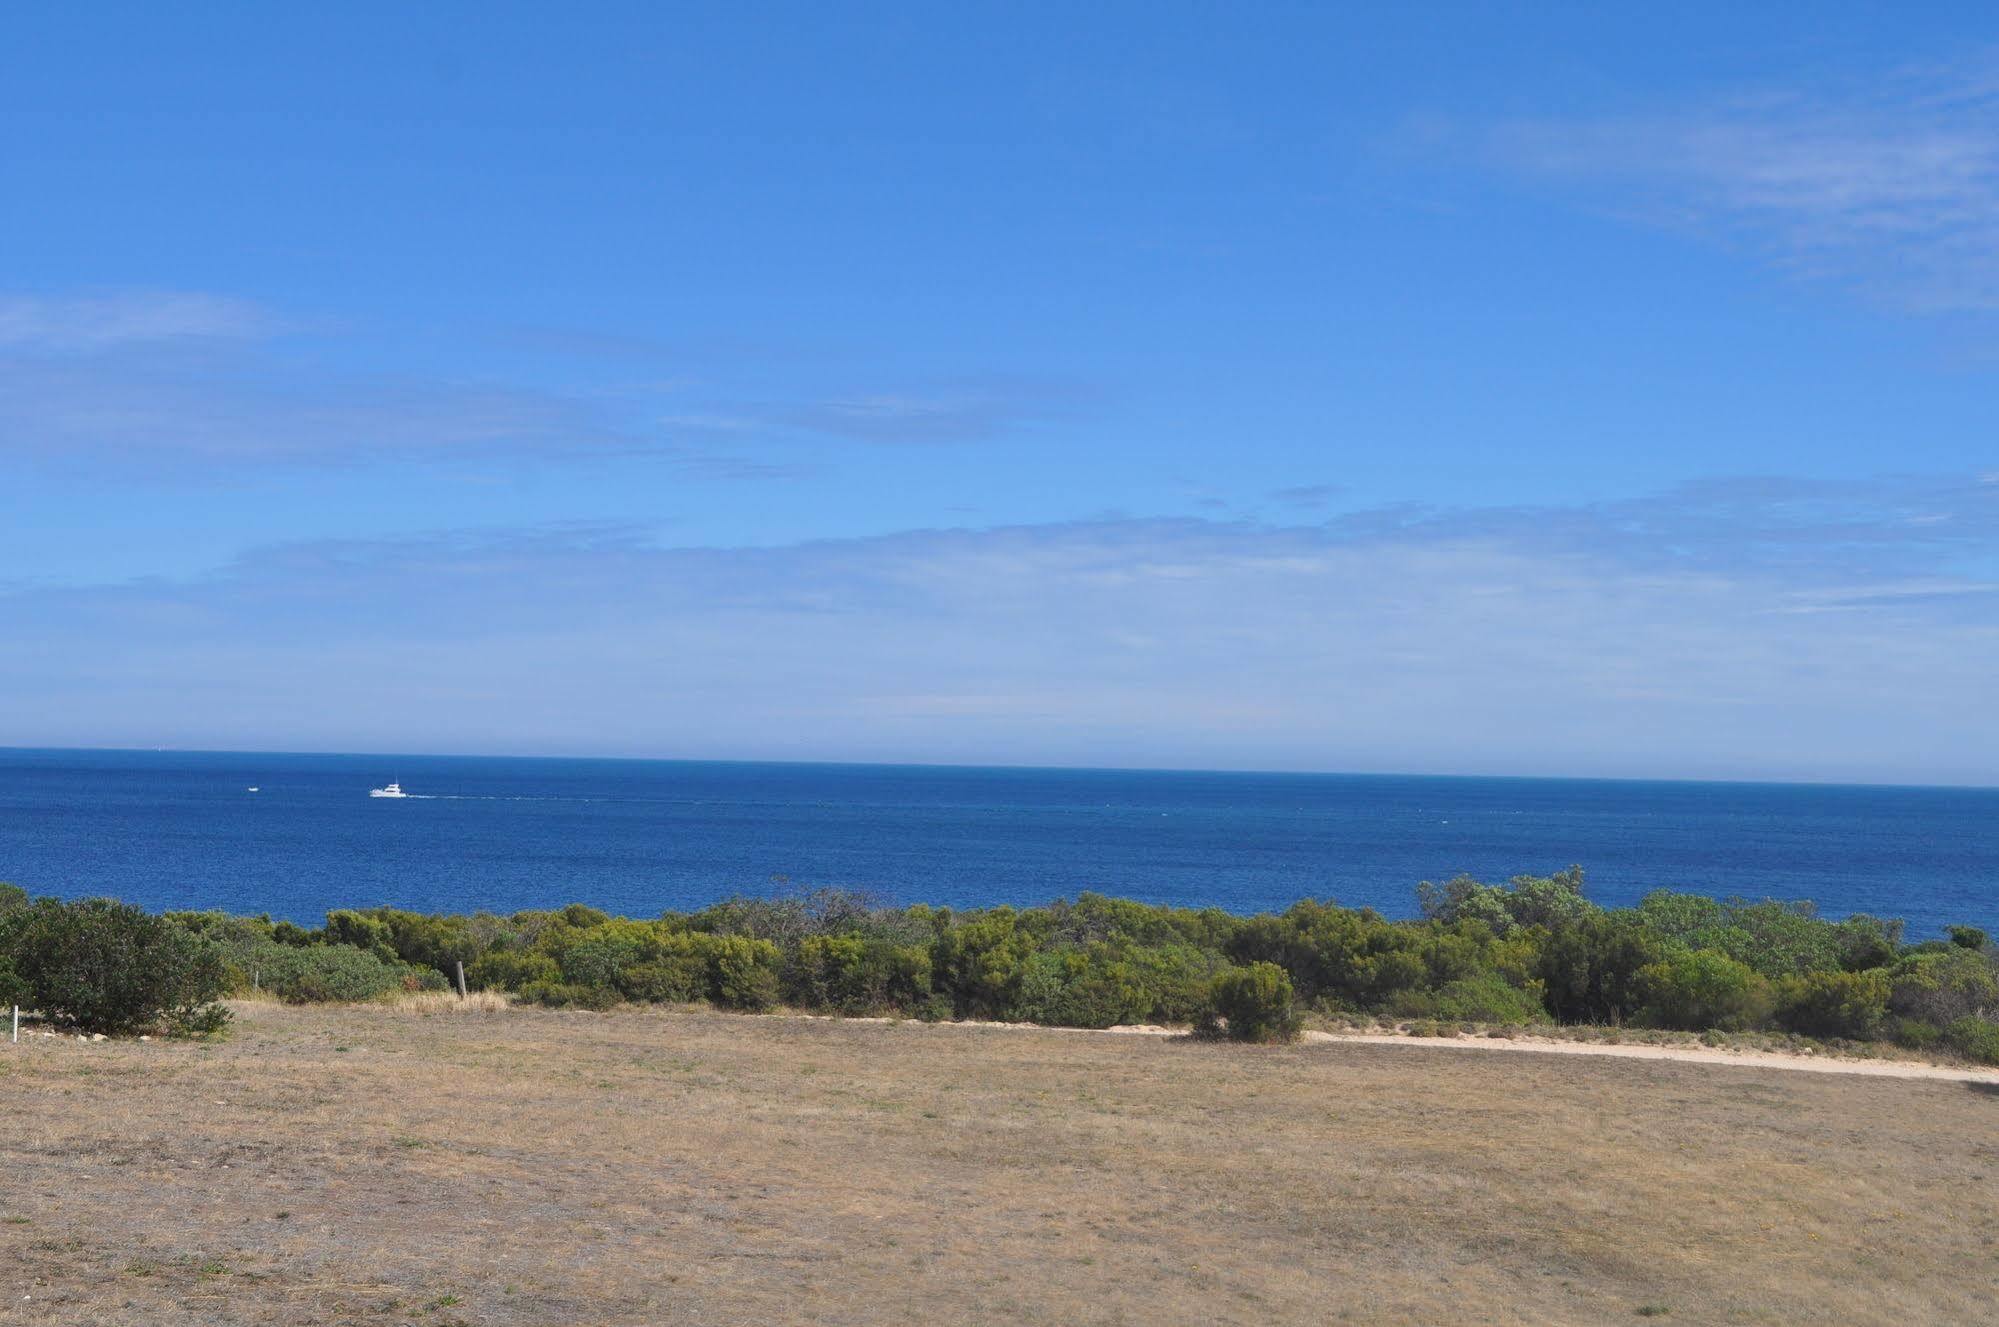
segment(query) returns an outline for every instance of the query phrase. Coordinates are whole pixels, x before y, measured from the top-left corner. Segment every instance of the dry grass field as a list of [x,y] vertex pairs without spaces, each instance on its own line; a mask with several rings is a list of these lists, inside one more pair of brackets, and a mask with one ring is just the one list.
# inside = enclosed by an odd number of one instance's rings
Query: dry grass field
[[1585,1057],[1333,1044],[1266,1050],[1145,1037],[760,1018],[701,1012],[415,1014],[386,1008],[295,1008],[242,1005],[233,1038],[217,1045],[28,1039],[0,1053],[0,1321],[56,1324],[1409,1323],[1967,1323],[1999,1320],[1999,1095],[1990,1086]]

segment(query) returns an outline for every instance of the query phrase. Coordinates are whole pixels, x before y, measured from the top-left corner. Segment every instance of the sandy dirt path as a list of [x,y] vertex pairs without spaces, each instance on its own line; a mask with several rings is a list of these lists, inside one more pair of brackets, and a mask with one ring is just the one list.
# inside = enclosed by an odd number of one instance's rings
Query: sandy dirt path
[[[1508,1038],[1466,1037],[1416,1037],[1391,1033],[1305,1031],[1300,1040],[1305,1045],[1367,1044],[1415,1049],[1510,1052],[1692,1062],[1740,1067],[1784,1069],[1801,1072],[1991,1084],[1999,1087],[1999,1069],[1956,1067],[1890,1059],[1866,1059],[1801,1053],[1688,1046],[1588,1042],[1524,1035]],[[977,1021],[916,1025],[970,1029],[1067,1031],[1082,1033],[1091,1029],[1044,1029],[1032,1024]],[[1187,1035],[1185,1029],[1153,1025],[1122,1025],[1103,1030],[1111,1034],[1168,1037]]]
[[1579,1042],[1548,1038],[1425,1038],[1382,1033],[1334,1033],[1307,1031],[1302,1040],[1312,1044],[1354,1043],[1451,1050],[1503,1051],[1653,1060],[1668,1060],[1832,1074],[1999,1084],[1999,1070],[1949,1067],[1907,1061],[1860,1059],[1778,1052],[1716,1048]]

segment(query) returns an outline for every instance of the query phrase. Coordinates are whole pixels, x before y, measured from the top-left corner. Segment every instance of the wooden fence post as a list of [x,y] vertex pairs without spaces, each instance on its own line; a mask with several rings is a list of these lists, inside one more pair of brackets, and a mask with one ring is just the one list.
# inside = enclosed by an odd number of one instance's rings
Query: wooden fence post
[[464,967],[462,960],[455,961],[457,989],[461,999],[465,998],[467,994]]

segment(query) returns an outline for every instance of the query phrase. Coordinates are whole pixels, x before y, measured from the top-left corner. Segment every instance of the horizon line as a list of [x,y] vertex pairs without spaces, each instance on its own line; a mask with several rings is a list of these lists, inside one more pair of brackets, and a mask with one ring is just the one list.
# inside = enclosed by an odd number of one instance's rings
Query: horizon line
[[1036,772],[1322,778],[1387,778],[1545,782],[1709,785],[1764,787],[1802,787],[1999,792],[1999,784],[1808,778],[1786,778],[1533,774],[1460,771],[1445,773],[1417,770],[1219,768],[1195,766],[1131,766],[923,760],[864,760],[494,752],[409,752],[172,746],[85,745],[79,746],[26,746],[0,743],[0,752],[83,752],[146,755],[167,753],[218,756],[310,756],[394,760],[414,759],[601,761],[643,764],[767,765],[814,767]]

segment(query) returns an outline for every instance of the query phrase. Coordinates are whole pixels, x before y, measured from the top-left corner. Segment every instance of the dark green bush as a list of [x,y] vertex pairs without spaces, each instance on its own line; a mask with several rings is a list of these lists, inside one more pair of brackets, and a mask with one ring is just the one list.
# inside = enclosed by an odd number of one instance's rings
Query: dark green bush
[[1154,1000],[1143,986],[1138,973],[1129,965],[1118,960],[1112,947],[1101,943],[1084,950],[1043,951],[1025,960],[1012,1017],[1049,1026],[1102,1028],[1146,1019],[1150,1014]]
[[616,989],[628,1000],[639,1003],[687,1003],[699,1001],[707,997],[709,985],[707,961],[699,953],[667,954],[659,958],[635,963],[619,971],[616,977]]
[[1987,1065],[1999,1065],[1999,1021],[1968,1015],[1953,1022],[1943,1030],[1942,1039],[1945,1044],[1965,1057]]
[[1393,1017],[1519,1026],[1547,1019],[1538,987],[1527,989],[1512,985],[1497,974],[1489,972],[1449,982],[1435,990],[1411,991],[1397,997],[1384,1012]]
[[1144,994],[1146,1009],[1132,1014],[1132,1019],[1158,1023],[1183,1024],[1194,1022],[1206,1002],[1209,983],[1226,962],[1214,950],[1204,950],[1189,940],[1154,948],[1129,946],[1119,950],[1124,979],[1136,985]]
[[25,980],[16,971],[10,957],[0,953],[0,1011],[5,1011],[16,1005],[33,1005],[32,993]]
[[551,1008],[574,1009],[602,1012],[615,1007],[619,1002],[618,992],[607,987],[579,985],[569,983],[537,981],[522,987],[518,993],[518,998],[522,1003]]
[[391,944],[391,932],[387,923],[366,912],[358,910],[337,910],[329,912],[320,937],[324,943],[349,946],[368,951],[385,960],[393,960],[399,957]]
[[1292,981],[1282,968],[1268,962],[1255,962],[1246,967],[1226,969],[1210,982],[1209,999],[1197,1029],[1205,1035],[1225,1035],[1232,1040],[1250,1042],[1282,1042],[1296,1039],[1301,1021],[1296,1009]]
[[1895,1014],[1924,1021],[1941,1028],[1969,1016],[1982,1016],[1999,1013],[1999,965],[1979,951],[1949,945],[1926,952],[1914,952],[1902,958],[1890,972],[1891,990],[1888,1007]]
[[709,937],[708,952],[711,998],[721,1005],[753,1012],[767,1010],[779,1002],[781,994],[779,975],[781,952],[775,943],[739,936]]
[[226,972],[218,948],[176,922],[106,898],[72,902],[45,897],[0,913],[0,949],[32,1006],[51,1022],[112,1035],[161,1028],[174,1033],[199,1034],[220,1030],[228,1014],[215,1003],[225,990]]
[[1875,1037],[1887,1015],[1890,984],[1886,971],[1873,970],[1858,972],[1817,972],[1784,978],[1775,987],[1775,1021],[1786,1030],[1807,1036],[1861,1039]]
[[784,958],[782,980],[783,998],[800,1007],[854,1014],[916,1011],[928,1003],[931,993],[931,960],[927,949],[877,939],[814,935],[800,940]]
[[493,950],[482,955],[466,966],[467,988],[477,990],[518,990],[530,984],[560,982],[562,973],[556,961],[545,953],[519,950]]
[[1035,948],[1033,939],[1019,928],[1014,909],[1001,907],[943,931],[932,946],[932,978],[935,989],[951,997],[957,1018],[1007,1018],[1013,1012],[1026,960]]
[[1573,866],[1547,877],[1515,876],[1503,887],[1484,884],[1468,875],[1460,875],[1440,886],[1427,881],[1418,885],[1419,904],[1425,917],[1451,926],[1463,921],[1477,921],[1501,938],[1520,928],[1554,929],[1571,924],[1597,909],[1584,896],[1584,874],[1581,866]]
[[1943,1031],[1933,1024],[1912,1018],[1900,1017],[1890,1017],[1884,1025],[1889,1039],[1907,1048],[1922,1051],[1936,1050],[1942,1043]]
[[260,988],[292,1003],[351,1002],[373,1000],[393,993],[445,987],[441,975],[430,969],[416,967],[347,945],[286,946],[272,941],[253,954]]
[[1537,976],[1543,983],[1546,1009],[1558,1022],[1625,1023],[1642,1005],[1645,997],[1637,974],[1659,958],[1660,943],[1630,914],[1588,913],[1558,930],[1544,933],[1539,947]]
[[1722,900],[1663,890],[1646,895],[1636,915],[1650,935],[1669,946],[1719,952],[1772,980],[1814,971],[1859,970],[1891,962],[1900,947],[1901,924],[1858,915],[1839,922],[1824,921],[1810,902],[1753,901],[1737,898]]
[[1947,937],[1952,944],[1959,947],[1974,950],[1983,950],[1988,944],[1988,937],[1986,932],[1980,928],[1966,925],[1952,925],[1947,928]]
[[1710,1029],[1738,1031],[1759,1025],[1768,1015],[1772,1004],[1768,983],[1749,966],[1714,950],[1678,951],[1639,970],[1636,981],[1643,1003],[1639,1019],[1650,1026],[1695,1031]]
[[1249,918],[1229,941],[1226,953],[1235,964],[1273,963],[1293,977],[1299,997],[1350,1009],[1377,1009],[1401,993],[1422,986],[1428,978],[1425,935],[1414,928],[1393,923],[1370,910],[1350,910],[1314,901],[1303,901],[1279,915]]

